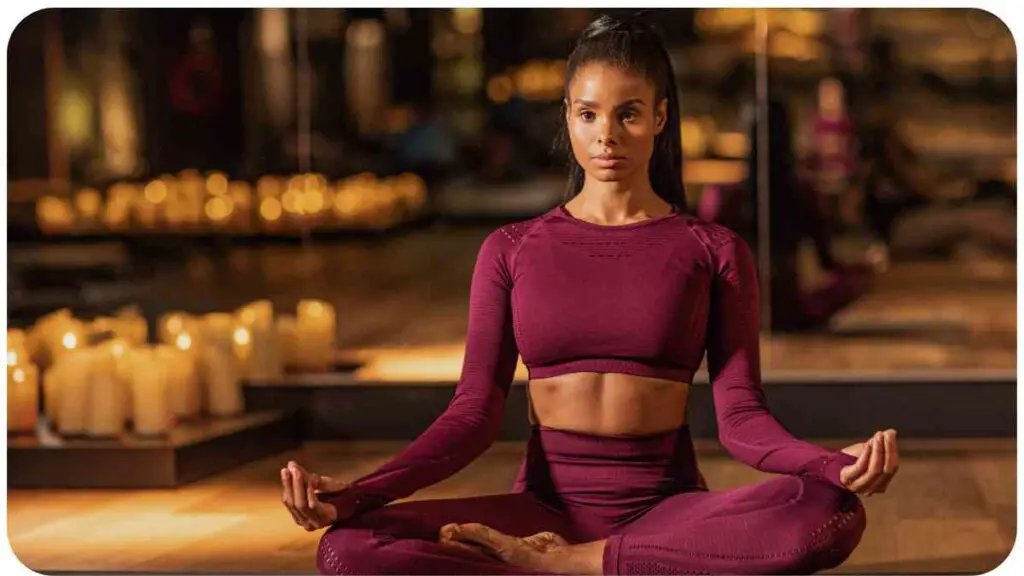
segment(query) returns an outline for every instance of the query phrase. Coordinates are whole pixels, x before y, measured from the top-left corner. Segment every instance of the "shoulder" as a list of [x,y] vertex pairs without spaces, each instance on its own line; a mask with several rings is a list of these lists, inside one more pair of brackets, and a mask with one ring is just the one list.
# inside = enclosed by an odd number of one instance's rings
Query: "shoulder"
[[744,242],[738,233],[731,229],[723,225],[696,217],[689,217],[685,219],[686,224],[697,239],[712,253],[736,244]]
[[686,223],[690,230],[705,249],[714,269],[720,270],[753,265],[754,261],[753,253],[744,238],[735,231],[723,225],[708,221],[695,217],[686,218]]
[[515,256],[526,239],[549,214],[545,213],[539,216],[509,223],[501,226],[488,233],[480,246],[477,257],[478,264],[489,263],[499,266],[506,271],[512,268]]
[[547,213],[528,219],[520,220],[503,225],[491,231],[485,239],[481,247],[481,252],[508,255],[517,251],[529,234],[533,231],[548,217]]

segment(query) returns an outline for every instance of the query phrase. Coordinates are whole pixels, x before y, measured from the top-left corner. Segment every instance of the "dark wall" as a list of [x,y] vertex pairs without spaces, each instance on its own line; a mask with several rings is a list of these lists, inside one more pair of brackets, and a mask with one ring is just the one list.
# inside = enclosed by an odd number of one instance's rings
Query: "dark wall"
[[8,176],[9,180],[44,178],[48,173],[47,142],[46,92],[44,78],[44,20],[50,11],[40,11],[30,15],[17,26],[10,39],[8,47],[8,90],[7,94],[8,124]]

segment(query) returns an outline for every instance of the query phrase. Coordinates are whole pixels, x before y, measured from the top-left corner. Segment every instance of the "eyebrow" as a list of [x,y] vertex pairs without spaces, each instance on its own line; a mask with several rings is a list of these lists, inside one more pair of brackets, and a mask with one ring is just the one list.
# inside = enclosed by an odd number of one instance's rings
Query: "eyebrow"
[[[616,105],[614,108],[623,108],[632,105],[636,104],[645,105],[645,103],[642,99],[638,98],[634,98],[623,102]],[[573,103],[577,104],[590,107],[599,107],[599,104],[595,102],[579,99],[575,99]]]

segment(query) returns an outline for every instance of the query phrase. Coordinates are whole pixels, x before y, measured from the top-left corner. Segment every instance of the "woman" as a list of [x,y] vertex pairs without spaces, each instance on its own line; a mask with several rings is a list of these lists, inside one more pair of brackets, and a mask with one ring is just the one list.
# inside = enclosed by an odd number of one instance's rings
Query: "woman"
[[[767,411],[759,377],[756,273],[750,251],[731,231],[684,215],[678,104],[669,57],[657,36],[641,24],[601,18],[589,26],[567,63],[566,138],[571,146],[571,200],[533,219],[499,228],[483,241],[472,277],[467,347],[462,375],[450,406],[418,439],[373,473],[348,484],[309,473],[293,462],[281,471],[285,503],[298,524],[310,530],[331,525],[319,543],[318,568],[323,573],[464,574],[599,574],[814,571],[840,564],[858,543],[866,521],[857,495],[884,491],[898,464],[893,430],[838,452],[794,439]],[[497,437],[506,397],[520,353],[529,369],[532,435],[512,494],[387,504],[450,477],[484,452]],[[780,477],[734,490],[710,491],[701,483],[685,418],[689,386],[707,348],[722,444],[739,460]]]

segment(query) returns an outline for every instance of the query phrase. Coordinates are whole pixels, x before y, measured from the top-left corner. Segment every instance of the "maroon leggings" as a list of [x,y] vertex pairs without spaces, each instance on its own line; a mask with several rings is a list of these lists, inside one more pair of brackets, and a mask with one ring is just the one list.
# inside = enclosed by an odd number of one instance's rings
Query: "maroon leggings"
[[823,481],[786,475],[732,490],[710,491],[701,485],[689,429],[646,437],[606,437],[534,427],[522,468],[512,493],[468,498],[426,500],[393,504],[332,527],[321,538],[317,561],[321,574],[527,574],[480,552],[447,547],[438,543],[439,528],[448,523],[481,523],[513,536],[526,536],[544,531],[556,532],[573,544],[605,539],[604,574],[810,573],[835,567],[845,560],[859,543],[867,519],[856,495]]

